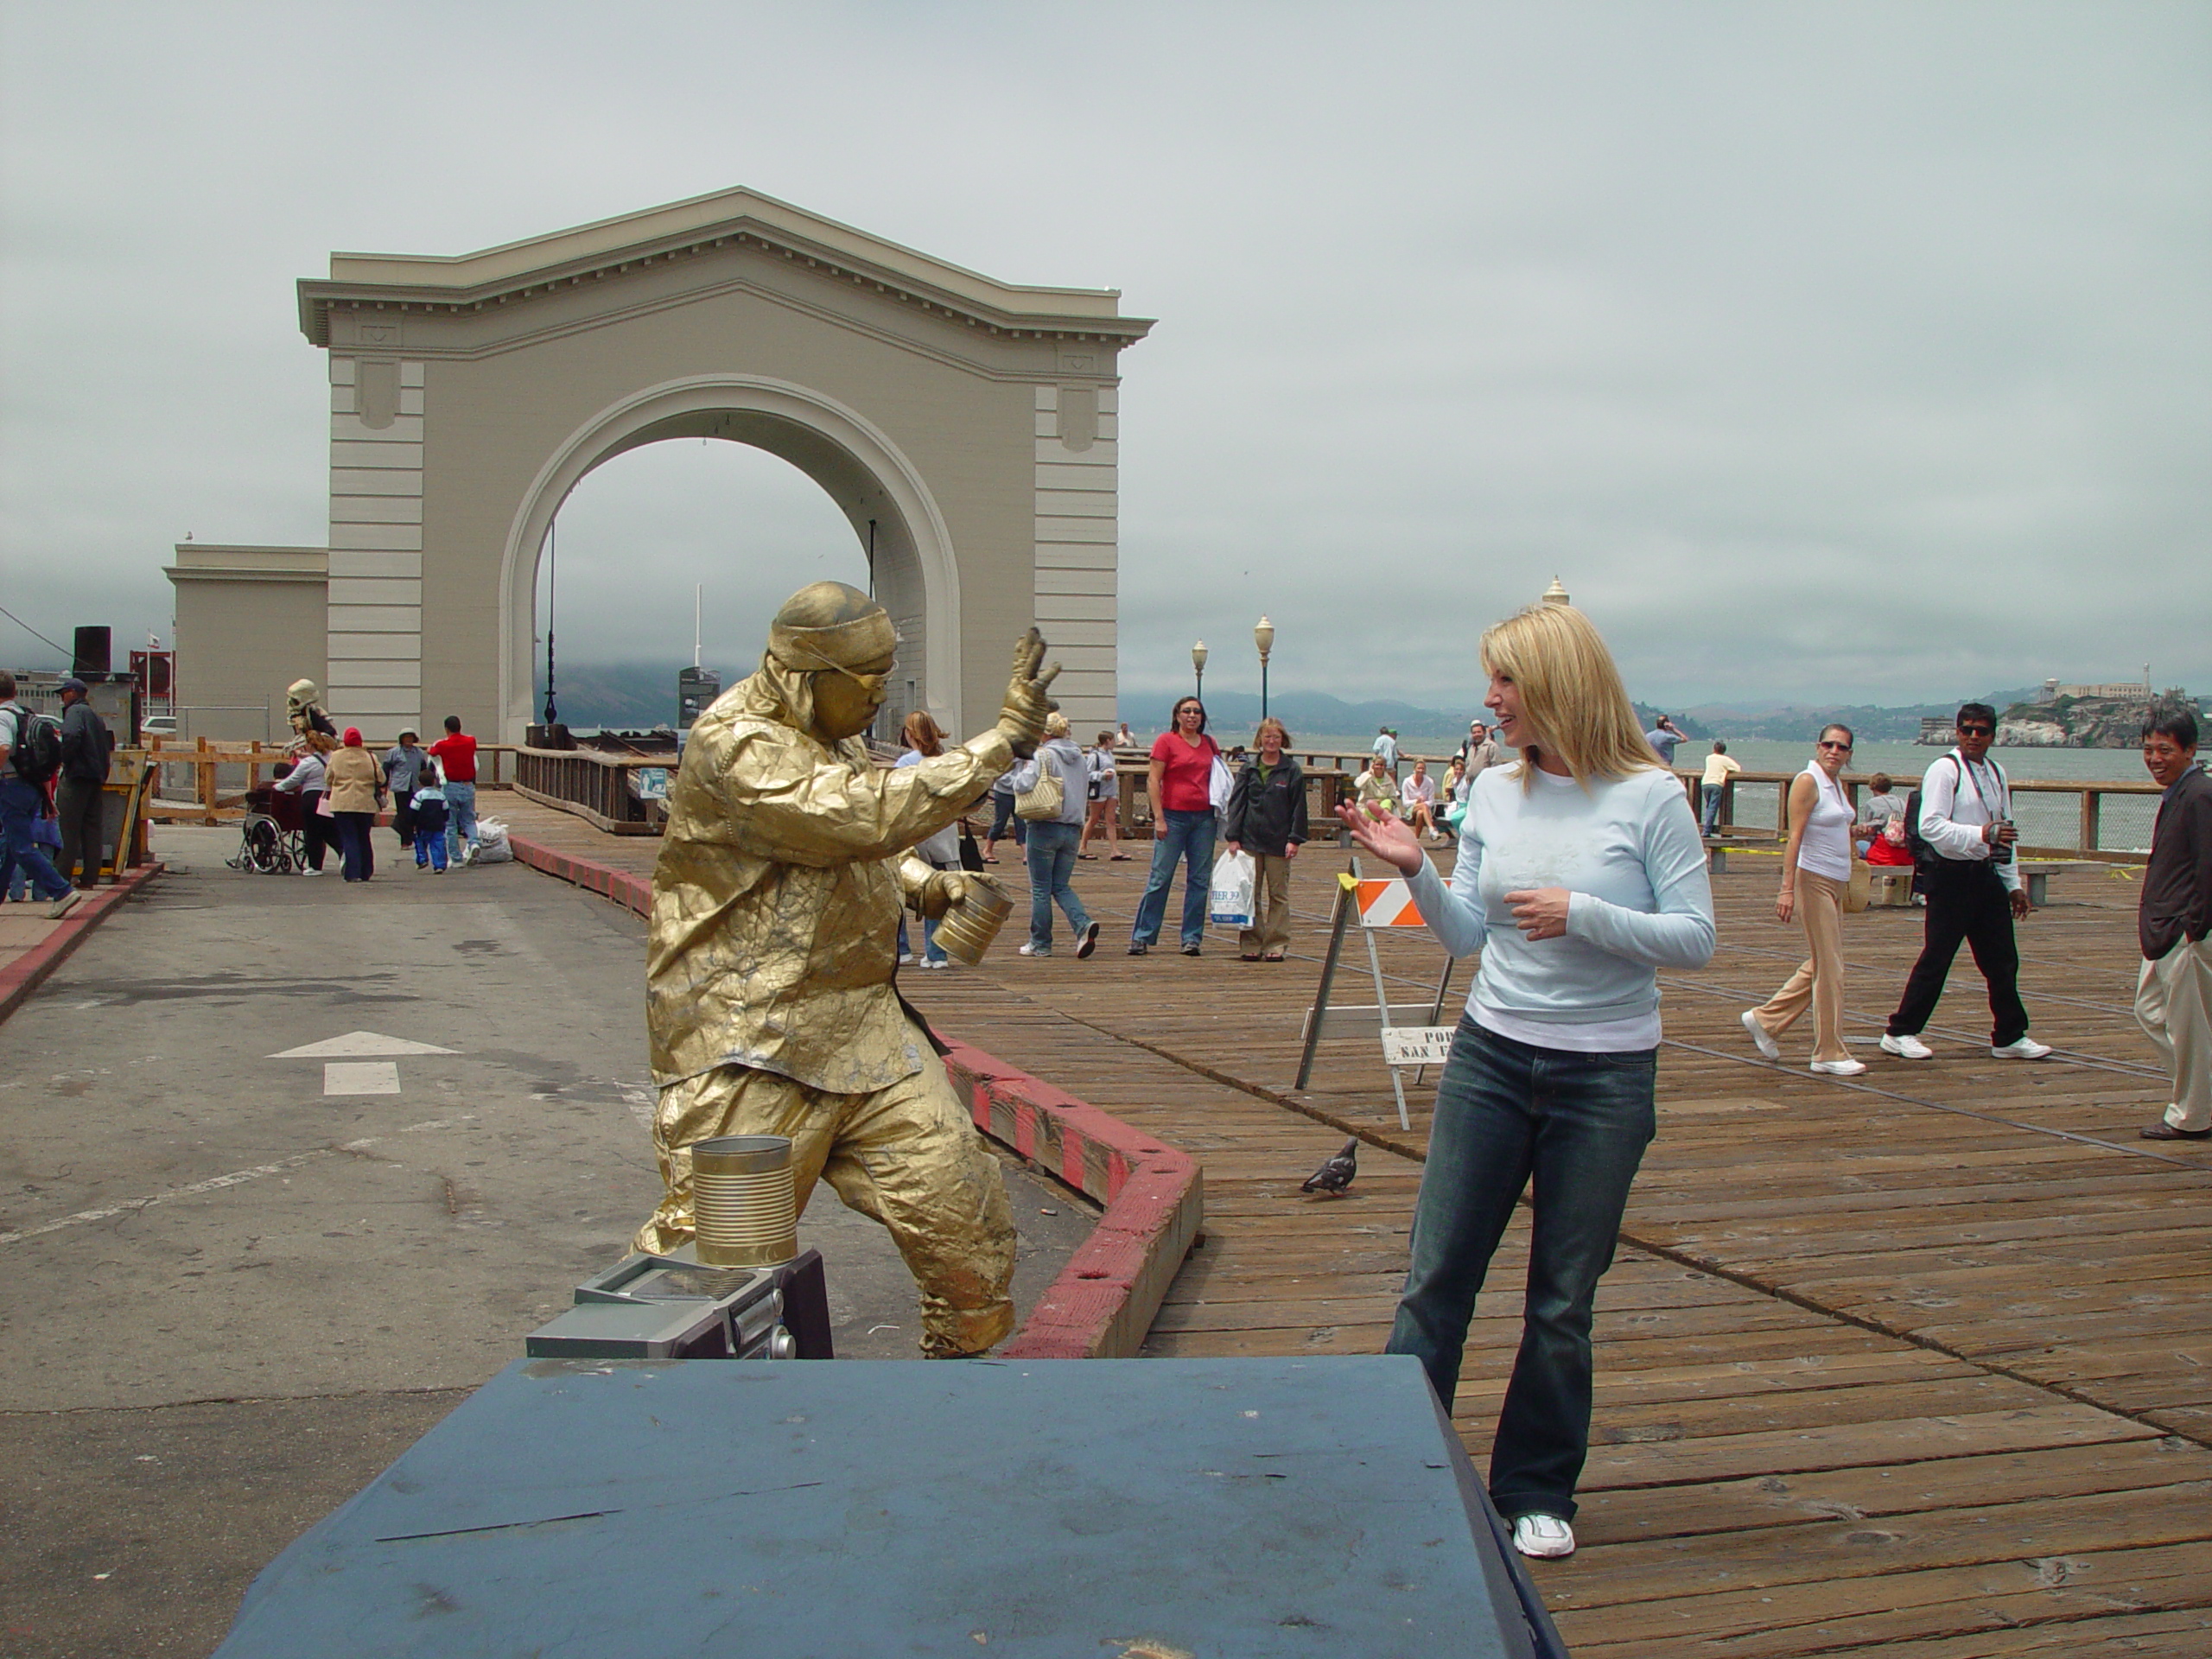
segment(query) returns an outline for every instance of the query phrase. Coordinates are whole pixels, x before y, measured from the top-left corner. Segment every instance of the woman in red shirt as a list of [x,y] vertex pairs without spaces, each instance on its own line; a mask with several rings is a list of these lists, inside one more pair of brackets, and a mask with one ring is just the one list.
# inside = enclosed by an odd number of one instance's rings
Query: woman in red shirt
[[1154,810],[1155,842],[1148,881],[1137,909],[1128,955],[1143,956],[1158,942],[1178,858],[1185,861],[1185,886],[1180,932],[1182,954],[1192,957],[1201,955],[1217,824],[1211,798],[1212,768],[1220,751],[1205,732],[1206,715],[1197,697],[1183,698],[1175,704],[1169,729],[1153,744],[1148,764],[1149,799]]

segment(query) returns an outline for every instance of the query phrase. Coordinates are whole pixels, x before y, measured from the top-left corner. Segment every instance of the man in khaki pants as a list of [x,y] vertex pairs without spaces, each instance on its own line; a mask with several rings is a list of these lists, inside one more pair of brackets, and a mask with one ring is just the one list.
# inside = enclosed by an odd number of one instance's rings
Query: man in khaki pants
[[2197,722],[2188,710],[2156,712],[2144,728],[2143,753],[2146,768],[2164,791],[2158,815],[2139,909],[2139,936],[2143,955],[2135,1006],[2136,1017],[2173,1071],[2173,1096],[2160,1120],[2139,1132],[2145,1139],[2197,1141],[2212,1138],[2212,782],[2196,765]]

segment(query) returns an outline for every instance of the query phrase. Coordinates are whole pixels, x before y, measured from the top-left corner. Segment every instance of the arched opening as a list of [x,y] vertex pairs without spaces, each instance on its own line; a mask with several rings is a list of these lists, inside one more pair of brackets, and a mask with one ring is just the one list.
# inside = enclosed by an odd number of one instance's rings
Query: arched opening
[[537,572],[531,709],[543,715],[549,633],[555,643],[555,689],[560,720],[576,729],[651,727],[676,718],[678,670],[693,661],[696,595],[699,664],[717,672],[725,690],[756,666],[773,610],[799,585],[829,578],[867,589],[872,579],[867,547],[829,497],[798,467],[752,445],[709,439],[664,441],[628,449],[589,472],[563,502]]
[[501,710],[506,740],[518,741],[533,719],[539,653],[537,597],[548,531],[565,500],[588,474],[616,456],[675,439],[708,439],[751,446],[788,462],[819,486],[846,521],[859,549],[873,545],[874,591],[899,626],[902,639],[886,717],[893,722],[910,707],[926,707],[950,729],[959,729],[958,577],[944,522],[914,468],[882,433],[858,415],[816,392],[783,382],[748,377],[701,377],[646,389],[587,421],[547,460],[514,516],[502,565]]

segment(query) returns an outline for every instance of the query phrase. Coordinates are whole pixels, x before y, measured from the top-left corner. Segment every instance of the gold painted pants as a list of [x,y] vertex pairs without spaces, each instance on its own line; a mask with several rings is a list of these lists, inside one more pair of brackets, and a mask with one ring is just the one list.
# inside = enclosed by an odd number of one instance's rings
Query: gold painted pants
[[826,1179],[847,1206],[874,1219],[891,1233],[920,1290],[924,1332],[919,1344],[927,1357],[952,1357],[983,1353],[1010,1333],[1014,1316],[1008,1292],[1014,1264],[1015,1236],[1001,1176],[933,1054],[920,1072],[881,1090],[848,1096],[811,1089],[779,1074],[745,1067],[724,1066],[660,1090],[652,1134],[668,1193],[633,1241],[637,1250],[663,1254],[694,1237],[690,1145],[725,1135],[775,1135],[791,1139],[798,1210],[803,1216],[817,1179]]

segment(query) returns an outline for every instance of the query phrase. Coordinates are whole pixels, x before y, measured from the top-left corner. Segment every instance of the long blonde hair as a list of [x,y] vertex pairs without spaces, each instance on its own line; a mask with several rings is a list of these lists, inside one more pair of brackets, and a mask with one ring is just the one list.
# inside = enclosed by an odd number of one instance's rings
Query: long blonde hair
[[1568,606],[1539,602],[1491,626],[1481,638],[1478,654],[1485,671],[1513,681],[1519,690],[1522,715],[1539,741],[1523,747],[1518,773],[1525,791],[1533,788],[1540,751],[1557,756],[1578,781],[1624,777],[1639,770],[1662,770],[1642,732],[1613,658],[1599,632],[1584,613]]

